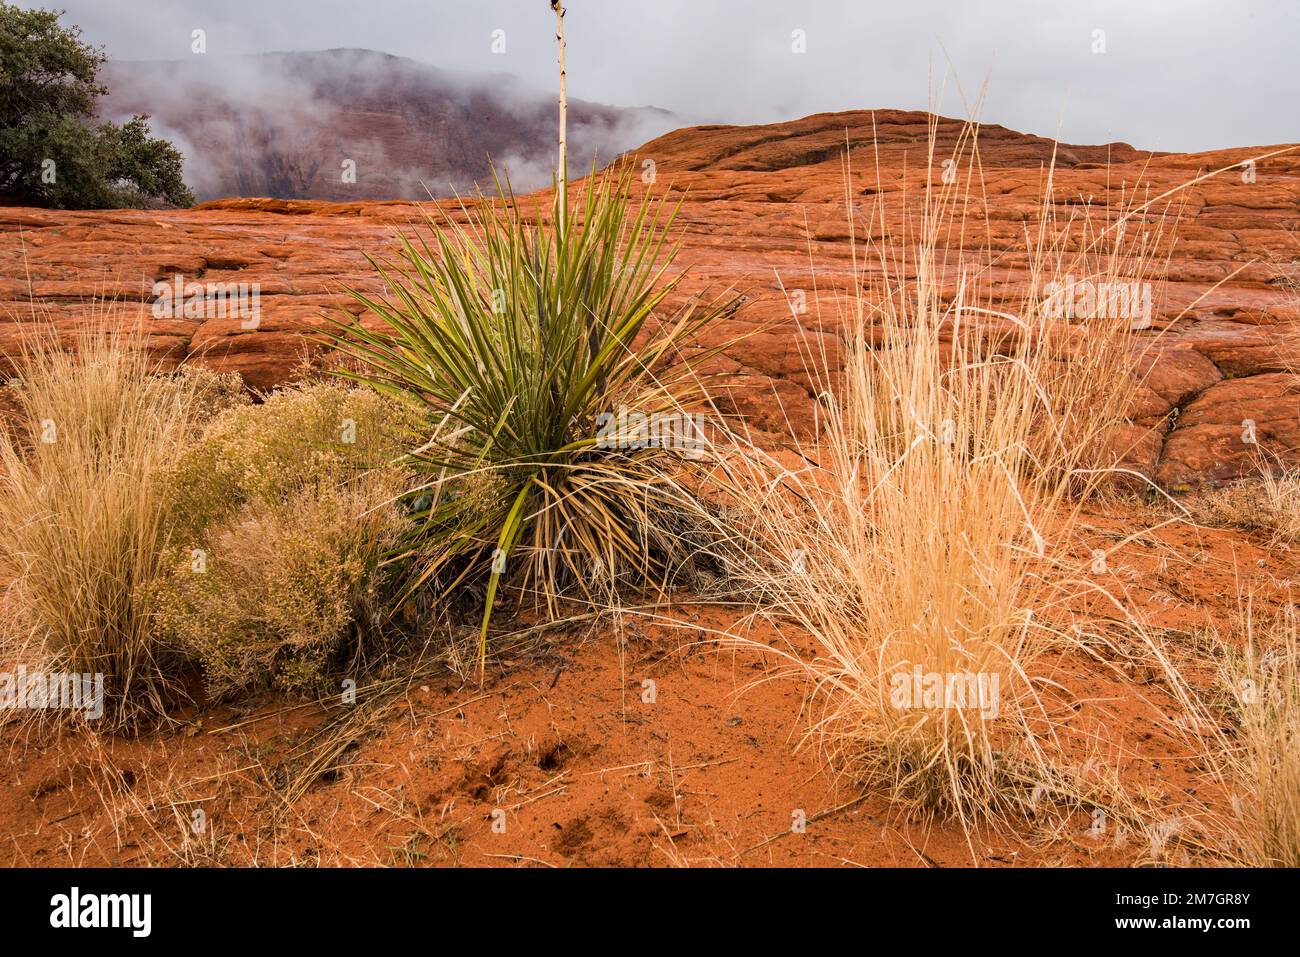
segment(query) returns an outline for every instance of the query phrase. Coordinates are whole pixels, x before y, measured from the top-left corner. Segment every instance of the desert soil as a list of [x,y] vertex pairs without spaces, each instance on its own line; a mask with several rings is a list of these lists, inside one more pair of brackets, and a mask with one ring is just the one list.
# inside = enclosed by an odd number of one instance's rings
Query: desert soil
[[[130,739],[10,722],[0,785],[0,862],[11,864],[397,864],[531,866],[618,865],[1085,865],[1204,860],[1213,849],[1152,839],[1151,827],[1223,810],[1226,801],[1168,722],[1173,711],[1158,675],[1135,675],[1140,694],[1083,656],[1061,658],[1053,676],[1080,700],[1067,720],[1069,751],[1083,777],[1110,766],[1145,806],[1143,821],[1094,832],[1092,808],[1051,808],[1013,828],[963,830],[950,822],[911,820],[848,774],[832,773],[806,735],[809,689],[765,649],[804,639],[715,602],[683,596],[672,603],[536,634],[493,659],[483,683],[431,663],[403,687],[359,691],[358,704],[297,702],[272,695],[183,714],[178,726]],[[292,376],[324,309],[354,309],[339,284],[381,292],[361,254],[389,249],[392,230],[421,215],[411,204],[226,200],[188,211],[86,213],[0,208],[0,351],[12,348],[36,318],[69,333],[103,313],[150,331],[152,348],[168,362],[201,361],[267,389]],[[736,285],[748,299],[720,335],[752,334],[720,360],[732,379],[730,407],[775,443],[811,398],[798,339],[832,343],[848,262],[841,153],[846,137],[854,149],[853,202],[867,204],[883,193],[894,208],[877,233],[904,229],[903,192],[925,182],[926,126],[921,113],[829,114],[771,127],[717,127],[678,131],[646,145],[637,155],[654,161],[659,184],[685,194],[679,225],[688,291]],[[1300,319],[1293,283],[1300,278],[1300,160],[1293,154],[1260,161],[1252,183],[1232,171],[1177,194],[1180,239],[1160,294],[1151,373],[1135,416],[1135,468],[1175,494],[1249,474],[1256,452],[1242,441],[1242,419],[1255,419],[1261,446],[1293,464],[1300,441],[1296,386],[1285,357]],[[1164,634],[1172,652],[1194,661],[1207,628],[1229,631],[1245,594],[1267,609],[1289,602],[1299,557],[1262,533],[1177,522],[1136,536],[1112,554],[1104,577]],[[1205,172],[1275,148],[1154,156],[1117,143],[1107,147],[1061,146],[1054,188],[1067,201],[1119,205],[1122,191],[1155,196]],[[1037,207],[1051,142],[989,126],[979,140],[990,205],[979,236],[1002,250],[1010,303],[1026,262],[1017,247],[1023,220]],[[179,272],[192,280],[260,283],[263,315],[257,330],[241,329],[239,319],[152,319],[147,308],[153,283]],[[1117,496],[1089,508],[1077,547],[1082,559],[1174,514],[1159,497]],[[809,290],[809,314],[792,316],[779,285]],[[326,765],[309,764],[326,732],[337,746]],[[939,124],[939,155],[957,127]]]

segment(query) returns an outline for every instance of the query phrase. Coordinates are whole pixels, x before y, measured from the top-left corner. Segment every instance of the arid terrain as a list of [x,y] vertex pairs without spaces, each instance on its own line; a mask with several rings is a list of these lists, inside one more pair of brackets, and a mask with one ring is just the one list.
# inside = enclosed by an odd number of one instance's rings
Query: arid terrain
[[[0,778],[1,862],[20,865],[283,864],[991,866],[1212,863],[1232,854],[1210,825],[1231,803],[1169,721],[1176,708],[1159,678],[1134,654],[1125,684],[1083,656],[1060,655],[1051,677],[1070,693],[1068,751],[1079,779],[1113,774],[1129,798],[1100,833],[1089,805],[967,834],[953,823],[917,821],[824,762],[808,730],[807,684],[761,648],[799,647],[800,639],[705,595],[528,631],[494,649],[484,682],[443,648],[357,692],[363,707],[263,694],[234,706],[191,707],[174,728],[130,738],[12,724]],[[1290,604],[1300,553],[1262,529],[1204,522],[1194,506],[1210,489],[1258,474],[1261,460],[1300,466],[1300,385],[1294,375],[1300,305],[1300,152],[1269,144],[1203,154],[1149,154],[1126,144],[1076,146],[986,125],[977,139],[979,174],[963,229],[944,233],[945,285],[955,296],[962,253],[977,246],[997,253],[995,299],[1012,308],[1032,284],[1023,225],[1041,206],[1049,168],[1055,204],[1106,218],[1138,197],[1163,214],[1172,242],[1156,288],[1141,381],[1126,438],[1131,482],[1086,505],[1071,553],[1110,550],[1104,580],[1191,671],[1210,632],[1230,634],[1246,596],[1262,611]],[[808,373],[809,349],[835,357],[854,279],[851,237],[905,241],[926,183],[937,179],[962,125],[916,112],[819,114],[776,126],[687,128],[652,140],[630,154],[653,186],[683,204],[675,228],[687,277],[675,297],[733,287],[745,300],[708,334],[731,344],[712,362],[724,381],[718,404],[777,456],[813,432],[816,388]],[[267,391],[300,372],[327,314],[361,309],[343,290],[386,291],[365,257],[391,253],[394,231],[444,213],[424,204],[243,198],[205,202],[192,210],[75,212],[0,206],[0,352],[14,353],[34,323],[52,323],[64,337],[105,316],[149,335],[151,351],[167,364],[200,363]],[[154,283],[257,283],[262,313],[254,329],[237,318],[153,318]]]
[[[383,288],[364,256],[385,256],[395,229],[418,226],[425,208],[395,202],[353,203],[241,199],[203,203],[193,211],[89,213],[1,209],[0,343],[11,342],[34,313],[69,332],[110,305],[127,319],[140,312],[158,352],[175,362],[201,361],[218,370],[239,372],[253,388],[267,389],[289,377],[311,345],[303,339],[329,310],[360,310],[341,287],[373,292]],[[1295,286],[1300,280],[1300,160],[1294,152],[1260,162],[1251,183],[1232,169],[1188,189],[1179,188],[1199,175],[1286,147],[1264,146],[1202,154],[1153,156],[1116,144],[1059,147],[1054,187],[1059,206],[1092,204],[1102,212],[1136,195],[1152,199],[1169,191],[1177,237],[1152,318],[1160,333],[1135,420],[1145,430],[1135,445],[1138,468],[1168,488],[1244,475],[1252,449],[1238,440],[1243,418],[1255,419],[1263,447],[1284,456],[1300,446],[1285,350],[1300,322]],[[689,292],[701,287],[734,287],[749,299],[719,337],[755,332],[725,355],[737,407],[755,428],[785,432],[781,403],[807,401],[805,364],[795,327],[832,338],[850,264],[842,159],[846,140],[853,149],[852,193],[860,220],[878,194],[885,200],[886,232],[902,229],[906,189],[914,195],[929,176],[926,115],[880,111],[816,116],[771,127],[703,127],[676,131],[633,151],[639,162],[653,161],[657,185],[684,201],[678,223]],[[968,240],[1002,250],[1006,295],[1013,303],[1025,280],[1022,223],[1038,207],[1055,145],[1048,139],[985,126],[979,136],[988,222],[971,223]],[[241,319],[150,319],[153,284],[180,273],[186,281],[258,283],[262,316],[256,330],[241,329]],[[952,120],[940,126],[934,155],[948,155],[961,125]],[[794,317],[782,287],[806,290],[807,312]]]

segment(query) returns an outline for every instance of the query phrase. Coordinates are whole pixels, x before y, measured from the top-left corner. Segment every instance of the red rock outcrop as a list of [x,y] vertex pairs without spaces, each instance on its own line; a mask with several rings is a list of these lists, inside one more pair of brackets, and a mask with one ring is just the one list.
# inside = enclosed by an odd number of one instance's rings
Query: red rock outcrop
[[[1101,216],[1120,208],[1134,195],[1156,197],[1167,192],[1177,207],[1176,236],[1156,299],[1155,321],[1132,429],[1134,466],[1169,487],[1220,481],[1250,472],[1262,457],[1300,463],[1300,399],[1292,376],[1300,318],[1300,150],[1266,147],[1190,155],[1152,155],[1123,144],[1074,147],[988,125],[978,132],[981,202],[968,213],[968,230],[940,239],[955,254],[980,245],[997,255],[999,283],[1011,303],[1027,283],[1024,224],[1038,213],[1052,155],[1055,203],[1064,210],[1087,203]],[[413,226],[428,207],[398,202],[322,202],[241,199],[211,202],[187,211],[60,212],[0,207],[0,351],[6,350],[33,320],[49,320],[64,334],[106,312],[147,330],[156,353],[172,362],[197,361],[240,373],[256,388],[268,388],[292,373],[327,311],[358,311],[343,285],[381,294],[383,287],[364,257],[391,251],[393,230]],[[937,181],[940,163],[961,134],[962,124],[917,113],[878,111],[818,115],[772,126],[691,128],[670,133],[636,150],[636,160],[682,203],[675,228],[684,245],[678,263],[690,271],[685,290],[735,287],[746,295],[745,305],[715,333],[726,341],[748,334],[723,355],[732,401],[757,429],[784,432],[788,410],[810,400],[804,358],[808,348],[834,350],[836,317],[852,288],[846,194],[858,212],[857,236],[903,238],[926,183]],[[153,318],[153,284],[180,274],[189,282],[257,283],[261,320],[254,329],[235,318]],[[794,315],[781,288],[807,290],[808,311]],[[1233,169],[1179,189],[1199,175],[1253,159],[1252,175]],[[845,180],[844,144],[850,146],[852,173]]]

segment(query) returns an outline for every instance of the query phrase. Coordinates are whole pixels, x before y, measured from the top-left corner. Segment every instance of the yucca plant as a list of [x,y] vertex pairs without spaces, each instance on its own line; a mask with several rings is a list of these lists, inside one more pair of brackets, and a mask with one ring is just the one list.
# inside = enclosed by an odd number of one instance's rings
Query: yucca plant
[[702,328],[734,307],[733,300],[691,301],[668,316],[657,317],[683,276],[667,274],[678,248],[667,236],[678,208],[648,194],[632,199],[631,166],[588,179],[573,209],[565,211],[556,188],[549,216],[527,217],[507,184],[497,181],[497,196],[460,207],[466,222],[425,220],[429,235],[401,235],[395,261],[371,260],[393,294],[383,299],[351,292],[378,324],[339,324],[330,335],[331,344],[354,361],[347,377],[424,404],[432,438],[408,456],[420,479],[409,494],[413,525],[396,560],[415,561],[408,595],[437,577],[447,589],[481,574],[487,579],[479,649],[481,661],[499,584],[508,577],[553,609],[566,590],[588,599],[622,578],[660,586],[694,561],[694,548],[681,504],[690,494],[679,478],[681,455],[629,430],[609,429],[622,408],[652,417],[680,415],[705,397],[697,365],[717,349],[689,349]]

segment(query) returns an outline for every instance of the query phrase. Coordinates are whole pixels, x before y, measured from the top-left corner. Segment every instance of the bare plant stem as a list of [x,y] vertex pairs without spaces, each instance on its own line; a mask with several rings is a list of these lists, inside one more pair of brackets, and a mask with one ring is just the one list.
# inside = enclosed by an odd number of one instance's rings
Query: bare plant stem
[[556,15],[556,36],[558,48],[559,80],[559,95],[558,100],[559,118],[557,187],[559,196],[558,211],[559,218],[558,229],[563,234],[567,218],[567,94],[566,47],[564,32],[564,21],[565,11],[561,0],[551,0],[551,7]]

